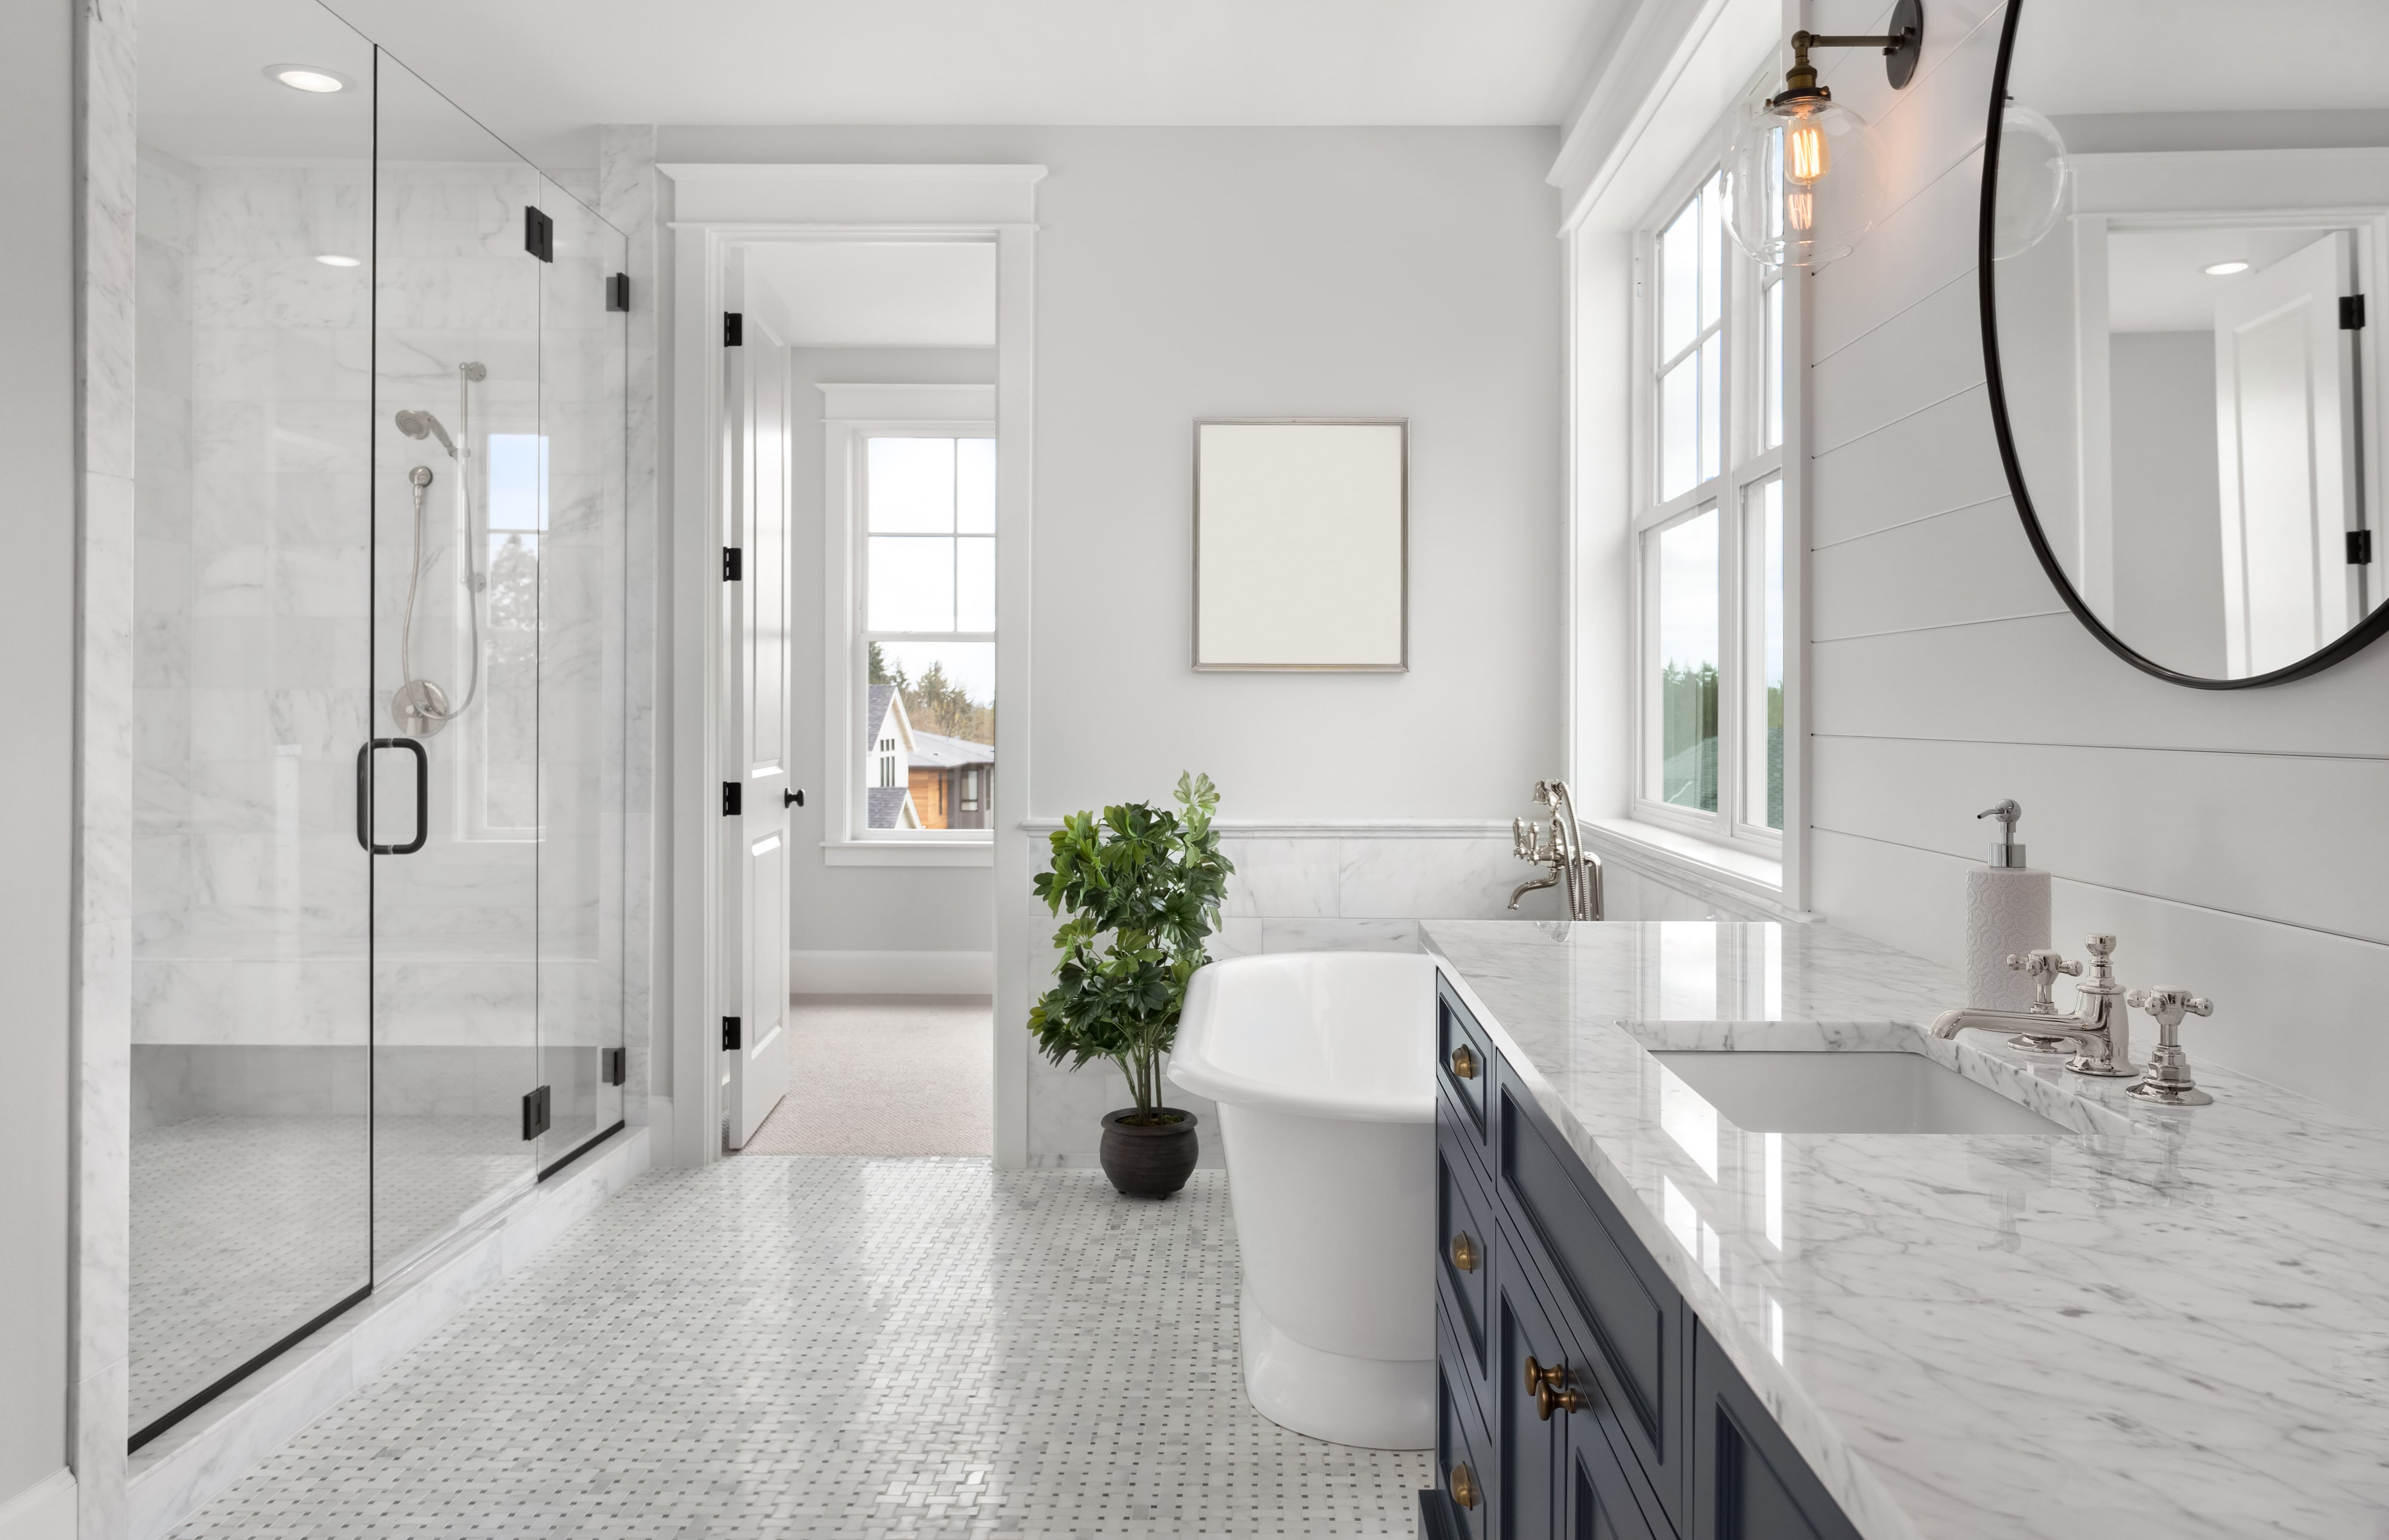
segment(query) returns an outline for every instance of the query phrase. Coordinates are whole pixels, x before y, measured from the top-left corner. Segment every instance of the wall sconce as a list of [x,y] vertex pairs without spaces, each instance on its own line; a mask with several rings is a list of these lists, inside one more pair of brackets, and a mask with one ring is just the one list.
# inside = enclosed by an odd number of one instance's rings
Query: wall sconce
[[1795,57],[1782,93],[1751,105],[1735,134],[1726,156],[1728,230],[1737,246],[1764,263],[1815,267],[1847,254],[1871,228],[1881,204],[1875,135],[1861,115],[1833,101],[1829,88],[1819,85],[1808,52],[1825,47],[1878,47],[1884,55],[1887,81],[1897,90],[1910,82],[1922,49],[1922,0],[1900,0],[1892,17],[1893,32],[1881,35],[1827,35],[1796,31],[1791,38]]

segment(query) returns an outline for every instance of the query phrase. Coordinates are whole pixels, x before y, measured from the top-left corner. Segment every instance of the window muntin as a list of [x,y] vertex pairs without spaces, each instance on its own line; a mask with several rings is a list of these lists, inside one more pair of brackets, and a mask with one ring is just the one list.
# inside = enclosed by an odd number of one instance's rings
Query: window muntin
[[[855,651],[860,699],[871,701],[873,686],[894,686],[888,735],[874,745],[853,821],[860,836],[989,838],[983,818],[957,821],[954,812],[983,810],[952,794],[955,776],[966,772],[977,788],[991,768],[994,743],[995,518],[995,444],[990,436],[923,428],[868,430],[860,436],[856,463],[862,571]],[[906,798],[871,797],[874,791],[905,791]],[[895,726],[899,707],[910,746]]]
[[1723,228],[1723,178],[1713,162],[1688,171],[1645,235],[1643,363],[1638,374],[1645,460],[1633,549],[1639,569],[1639,765],[1634,810],[1638,817],[1770,852],[1780,847],[1783,818],[1784,578],[1782,465],[1785,431],[1786,270],[1753,261],[1730,244]]

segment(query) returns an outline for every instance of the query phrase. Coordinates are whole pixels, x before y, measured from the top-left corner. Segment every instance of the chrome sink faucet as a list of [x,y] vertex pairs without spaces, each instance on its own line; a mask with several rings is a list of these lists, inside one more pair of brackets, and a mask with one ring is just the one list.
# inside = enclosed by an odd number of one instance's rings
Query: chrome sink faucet
[[2084,968],[2046,948],[2007,958],[2009,968],[2029,974],[2036,980],[2038,998],[2031,1010],[2021,1012],[1962,1008],[1943,1012],[1931,1025],[1933,1036],[1947,1039],[1968,1028],[2007,1031],[2071,1042],[2076,1050],[2065,1067],[2085,1076],[2119,1077],[2136,1073],[2129,1060],[2129,1027],[2125,989],[2116,982],[2110,959],[2117,941],[2114,935],[2093,934],[2085,938],[2089,959],[2088,978],[2078,986],[2076,1011],[2062,1014],[2055,1011],[2051,991],[2057,975],[2081,974]]
[[1535,803],[1555,808],[1547,834],[1543,825],[1514,818],[1514,853],[1517,859],[1550,867],[1546,875],[1521,884],[1513,891],[1507,908],[1515,911],[1524,894],[1565,884],[1570,920],[1599,921],[1604,918],[1603,870],[1599,857],[1584,848],[1570,794],[1564,781],[1537,781],[1532,794]]

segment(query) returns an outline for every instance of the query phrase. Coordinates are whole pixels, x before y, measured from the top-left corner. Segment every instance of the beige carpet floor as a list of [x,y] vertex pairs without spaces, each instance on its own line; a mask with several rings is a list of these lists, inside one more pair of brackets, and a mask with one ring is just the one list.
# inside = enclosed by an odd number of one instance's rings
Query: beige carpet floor
[[756,1155],[988,1156],[991,1154],[991,1000],[985,996],[797,996],[791,1003],[790,1091],[739,1153]]

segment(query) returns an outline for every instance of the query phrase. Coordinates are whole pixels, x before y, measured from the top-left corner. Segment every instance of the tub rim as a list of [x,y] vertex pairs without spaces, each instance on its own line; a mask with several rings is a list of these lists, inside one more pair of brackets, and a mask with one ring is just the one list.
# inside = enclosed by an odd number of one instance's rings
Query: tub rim
[[1414,958],[1424,965],[1429,988],[1437,971],[1428,955],[1395,952],[1373,954],[1330,951],[1268,953],[1208,962],[1193,976],[1167,1075],[1174,1085],[1223,1104],[1326,1120],[1404,1124],[1432,1124],[1436,1115],[1436,1093],[1431,1066],[1422,1091],[1412,1097],[1374,1096],[1365,1099],[1296,1090],[1223,1069],[1207,1056],[1203,1044],[1218,989],[1213,971],[1243,963],[1286,963],[1306,958],[1346,958],[1361,955]]

